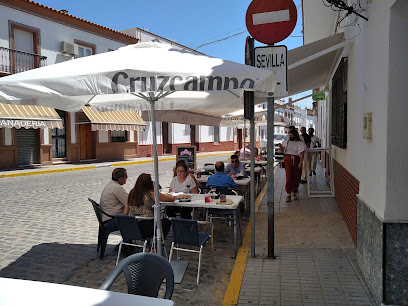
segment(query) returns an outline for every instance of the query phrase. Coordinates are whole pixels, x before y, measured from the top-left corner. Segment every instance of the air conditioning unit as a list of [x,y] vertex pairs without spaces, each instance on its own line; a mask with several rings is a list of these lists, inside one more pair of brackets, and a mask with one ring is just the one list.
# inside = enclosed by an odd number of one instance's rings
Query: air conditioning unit
[[61,51],[64,55],[65,54],[73,56],[78,55],[78,46],[79,45],[75,44],[69,42],[63,41],[61,43]]

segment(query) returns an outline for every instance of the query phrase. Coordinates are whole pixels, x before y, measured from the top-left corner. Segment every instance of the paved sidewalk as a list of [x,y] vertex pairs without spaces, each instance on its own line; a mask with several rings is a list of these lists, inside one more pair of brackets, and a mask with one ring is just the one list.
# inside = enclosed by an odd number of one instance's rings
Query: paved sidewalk
[[[237,305],[373,305],[356,262],[356,250],[336,202],[334,198],[306,198],[306,185],[301,185],[299,192],[300,196],[298,200],[287,203],[285,200],[286,194],[284,190],[285,178],[284,169],[278,168],[275,175],[275,259],[267,258],[267,198],[266,193],[260,204],[256,218],[256,257],[252,258],[249,252],[247,258],[245,270],[239,293]],[[319,174],[310,178],[316,181]]]

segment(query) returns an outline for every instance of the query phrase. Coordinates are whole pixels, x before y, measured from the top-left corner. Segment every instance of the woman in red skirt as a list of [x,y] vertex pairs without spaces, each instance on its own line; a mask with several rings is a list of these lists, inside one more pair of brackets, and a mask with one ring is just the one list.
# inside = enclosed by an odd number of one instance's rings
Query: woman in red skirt
[[304,155],[304,151],[306,150],[305,144],[301,141],[298,133],[295,129],[288,132],[289,138],[285,139],[282,144],[279,144],[280,148],[285,154],[284,161],[286,176],[286,184],[285,188],[287,193],[286,202],[290,202],[292,198],[294,201],[298,198],[297,194],[301,176],[301,172]]

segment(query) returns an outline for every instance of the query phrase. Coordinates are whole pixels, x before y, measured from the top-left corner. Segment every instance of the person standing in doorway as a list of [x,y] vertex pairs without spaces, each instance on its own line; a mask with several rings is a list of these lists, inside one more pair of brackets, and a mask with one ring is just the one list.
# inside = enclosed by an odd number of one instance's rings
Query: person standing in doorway
[[[316,175],[316,171],[315,173],[316,168],[317,156],[317,152],[308,152],[308,162],[309,176],[312,176],[312,174]],[[308,131],[309,137],[310,135],[311,141],[310,148],[316,148],[320,147],[319,139],[318,137],[314,135],[314,128],[309,128]]]
[[302,168],[304,156],[304,152],[306,148],[305,144],[301,141],[298,133],[295,129],[289,132],[289,138],[283,141],[283,143],[279,145],[282,152],[285,152],[285,156],[284,160],[286,176],[286,182],[285,189],[287,193],[286,201],[289,202],[293,199],[293,200],[297,200],[298,196],[297,194],[300,181],[301,170]]
[[[311,142],[311,140],[310,136],[306,133],[306,129],[305,127],[301,127],[301,131],[300,140],[303,141],[306,147],[306,151],[310,146]],[[304,184],[305,183],[307,182],[307,174],[306,163],[306,159],[303,159],[303,161],[301,177],[300,183]]]

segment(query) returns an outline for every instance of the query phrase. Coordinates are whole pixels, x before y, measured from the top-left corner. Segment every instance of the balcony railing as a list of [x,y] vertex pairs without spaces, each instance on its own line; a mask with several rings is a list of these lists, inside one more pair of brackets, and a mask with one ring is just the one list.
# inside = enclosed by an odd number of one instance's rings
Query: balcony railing
[[47,65],[46,61],[47,57],[39,55],[7,48],[0,47],[0,73],[13,74],[29,70],[36,68],[45,66]]

